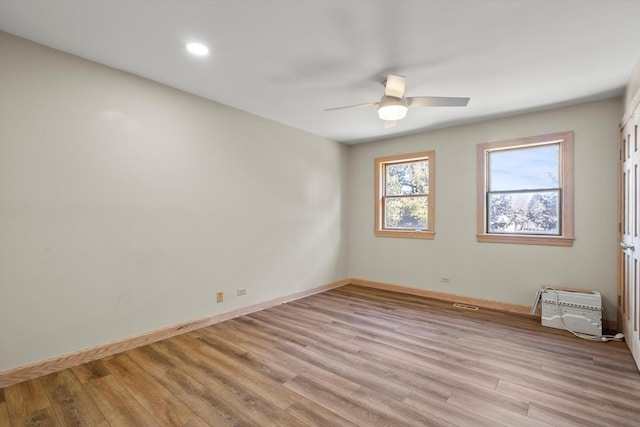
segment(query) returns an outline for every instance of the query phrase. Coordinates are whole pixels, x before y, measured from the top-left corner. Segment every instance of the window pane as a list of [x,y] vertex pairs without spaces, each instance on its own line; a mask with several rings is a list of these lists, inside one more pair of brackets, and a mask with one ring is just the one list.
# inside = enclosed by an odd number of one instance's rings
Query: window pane
[[488,224],[488,233],[509,233],[559,235],[559,208],[560,190],[554,191],[506,193],[489,193],[488,198],[489,209]]
[[384,199],[385,221],[384,228],[389,229],[393,229],[426,230],[428,222],[428,200],[426,196],[421,197],[388,197]]
[[557,188],[559,187],[559,143],[546,145],[506,150],[489,151],[489,191],[500,191]]
[[417,195],[428,194],[428,176],[429,160],[416,162],[396,164],[389,164],[385,166],[386,182],[385,194],[388,196],[409,195]]

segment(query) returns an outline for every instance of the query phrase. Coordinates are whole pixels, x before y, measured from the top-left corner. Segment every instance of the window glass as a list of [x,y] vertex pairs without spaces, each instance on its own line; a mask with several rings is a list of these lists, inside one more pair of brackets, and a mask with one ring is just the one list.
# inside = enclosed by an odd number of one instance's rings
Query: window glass
[[488,233],[542,234],[560,235],[559,220],[559,207],[560,191],[539,191],[537,192],[493,193],[489,193],[488,202]]
[[559,143],[546,145],[506,150],[498,150],[489,152],[489,191],[500,191],[534,189],[557,188],[559,182],[558,178],[559,172]]
[[426,198],[422,197],[405,197],[401,198],[385,198],[385,210],[384,214],[385,224],[385,228],[394,229],[423,230],[428,230],[428,202]]

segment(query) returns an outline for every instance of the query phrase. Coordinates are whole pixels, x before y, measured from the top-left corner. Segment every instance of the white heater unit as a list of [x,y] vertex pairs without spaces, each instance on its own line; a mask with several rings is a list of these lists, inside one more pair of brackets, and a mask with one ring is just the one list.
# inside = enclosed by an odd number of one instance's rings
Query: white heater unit
[[543,326],[551,327],[561,329],[568,329],[575,332],[596,336],[602,336],[602,307],[601,296],[599,292],[592,292],[588,293],[546,289],[542,289],[541,295],[542,307],[542,314],[541,321]]

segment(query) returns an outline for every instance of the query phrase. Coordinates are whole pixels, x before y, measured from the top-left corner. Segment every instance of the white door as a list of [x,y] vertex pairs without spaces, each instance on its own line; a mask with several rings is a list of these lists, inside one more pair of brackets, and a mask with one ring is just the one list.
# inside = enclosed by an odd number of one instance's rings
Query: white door
[[619,316],[626,341],[640,370],[640,260],[640,214],[639,210],[640,196],[640,142],[638,138],[638,130],[640,119],[640,104],[633,114],[628,118],[621,131],[620,148],[622,166],[621,171],[621,218],[620,229],[621,233],[620,254],[620,282]]

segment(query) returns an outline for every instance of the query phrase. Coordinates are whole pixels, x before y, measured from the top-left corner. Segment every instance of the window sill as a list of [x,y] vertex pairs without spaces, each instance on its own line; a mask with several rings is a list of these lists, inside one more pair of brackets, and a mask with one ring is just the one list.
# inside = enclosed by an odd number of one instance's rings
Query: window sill
[[575,239],[572,237],[558,236],[537,236],[505,235],[477,234],[477,241],[483,243],[496,243],[517,244],[532,245],[551,246],[572,247]]
[[435,236],[435,232],[429,231],[422,231],[387,230],[375,230],[373,234],[377,237],[386,237],[403,238],[422,239],[433,240]]

